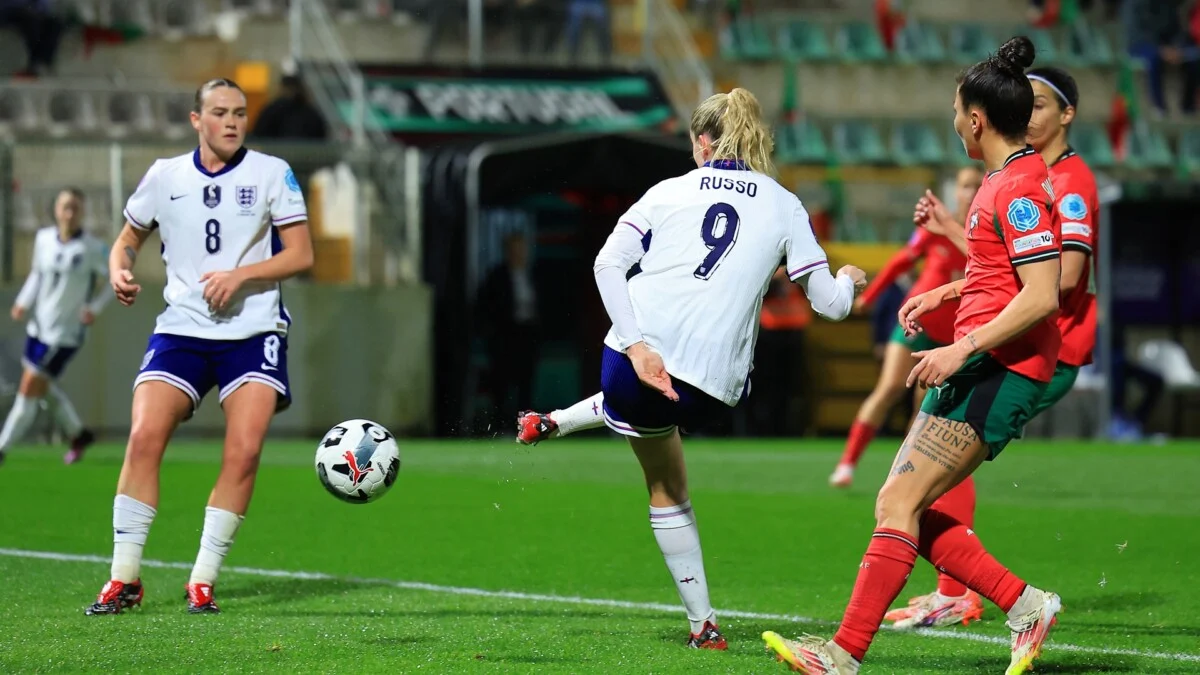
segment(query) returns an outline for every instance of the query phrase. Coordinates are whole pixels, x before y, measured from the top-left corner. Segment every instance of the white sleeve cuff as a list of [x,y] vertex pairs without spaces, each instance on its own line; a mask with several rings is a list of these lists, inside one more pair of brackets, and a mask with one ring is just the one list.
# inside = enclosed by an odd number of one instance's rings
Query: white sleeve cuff
[[798,279],[802,285],[813,309],[824,318],[834,321],[841,321],[849,315],[854,299],[854,282],[848,275],[840,275],[835,279],[830,273],[827,267],[821,267]]

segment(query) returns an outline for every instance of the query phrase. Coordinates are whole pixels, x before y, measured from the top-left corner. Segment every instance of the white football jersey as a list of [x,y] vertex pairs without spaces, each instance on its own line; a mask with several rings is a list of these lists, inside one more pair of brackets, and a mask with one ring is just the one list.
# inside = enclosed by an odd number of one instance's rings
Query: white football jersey
[[268,332],[286,334],[290,323],[278,283],[245,284],[225,311],[213,314],[203,296],[202,274],[212,271],[225,271],[267,260],[282,249],[277,227],[307,221],[306,207],[298,181],[285,160],[243,148],[222,170],[212,174],[201,166],[198,148],[190,154],[155,161],[128,202],[123,215],[132,226],[145,230],[158,228],[162,241],[162,255],[166,268],[167,284],[163,294],[168,306],[158,318],[155,332],[218,340],[237,340]]
[[108,246],[100,240],[82,232],[65,242],[60,240],[57,227],[42,228],[36,233],[30,273],[16,300],[17,305],[33,309],[28,320],[27,333],[47,345],[61,347],[77,347],[82,344],[86,329],[81,320],[85,307],[97,315],[114,295],[108,287]]
[[[620,218],[617,228],[633,228],[649,243],[640,262],[642,272],[629,280],[628,289],[637,324],[647,345],[661,355],[668,373],[733,406],[741,399],[751,366],[763,297],[774,273],[785,257],[789,276],[793,281],[829,264],[814,235],[808,215],[797,197],[766,175],[736,168],[736,164],[721,161],[717,167],[706,166],[655,185]],[[613,329],[604,344],[621,351],[631,342],[617,335]]]

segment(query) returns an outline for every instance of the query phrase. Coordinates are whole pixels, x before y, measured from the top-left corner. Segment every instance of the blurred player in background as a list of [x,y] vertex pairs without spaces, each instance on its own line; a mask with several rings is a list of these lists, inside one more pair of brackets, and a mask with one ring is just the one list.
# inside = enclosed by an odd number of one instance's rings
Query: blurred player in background
[[36,235],[30,273],[11,310],[14,321],[28,320],[26,344],[22,360],[23,371],[17,396],[0,433],[0,463],[9,448],[24,437],[36,419],[41,402],[48,395],[51,399],[56,423],[71,442],[63,461],[69,464],[77,462],[94,439],[93,433],[85,428],[72,403],[56,382],[83,342],[88,328],[112,297],[102,283],[107,274],[107,246],[82,230],[84,195],[78,188],[63,188],[56,197],[53,208],[56,225],[39,230]]
[[[770,177],[773,144],[756,98],[743,88],[708,98],[693,112],[690,127],[696,171],[658,183],[623,215],[596,258],[594,269],[600,295],[613,324],[606,338],[602,362],[602,413],[608,427],[627,437],[643,469],[649,494],[651,526],[691,623],[690,648],[726,649],[709,596],[695,514],[690,503],[679,427],[694,428],[745,398],[763,294],[782,257],[786,257],[789,279],[802,284],[816,312],[836,321],[848,316],[855,293],[866,283],[862,271],[847,265],[834,278],[800,201]],[[633,265],[640,264],[641,273],[627,277]]]
[[913,355],[921,359],[909,376],[909,384],[920,383],[930,388],[915,424],[900,449],[876,501],[876,524],[843,619],[833,639],[807,638],[794,642],[768,630],[762,635],[769,648],[794,669],[811,674],[856,674],[890,605],[904,587],[919,554],[1006,611],[1012,635],[1009,675],[1027,672],[1040,651],[1062,606],[1059,597],[1026,584],[987,552],[971,527],[933,505],[937,500],[1021,434],[1053,378],[1061,341],[1055,319],[1059,304],[1061,229],[1046,164],[1026,140],[1035,94],[1023,70],[1034,62],[1034,46],[1028,38],[1016,37],[1002,45],[996,54],[966,70],[954,100],[954,125],[970,157],[983,160],[988,173],[971,206],[966,232],[968,261],[965,279],[909,299],[898,317],[910,333],[916,330],[926,314],[959,297],[954,344]]
[[[950,304],[923,320],[924,331],[907,337],[902,326],[896,325],[886,349],[879,378],[872,392],[862,404],[851,427],[844,452],[829,480],[831,485],[838,487],[850,487],[859,460],[892,408],[906,392],[905,381],[912,366],[912,353],[932,349],[953,342],[954,305]],[[913,284],[907,297],[912,297],[962,278],[967,258],[946,237],[918,227],[905,248],[892,257],[855,303],[855,310],[861,313],[867,310],[897,278],[923,259],[925,263],[920,275]],[[982,173],[975,167],[965,167],[957,173],[955,196],[959,211],[959,222],[965,221],[965,214],[981,183]],[[917,386],[913,393],[917,409],[925,391]]]
[[114,552],[110,579],[87,614],[113,614],[142,601],[144,591],[139,575],[142,552],[159,502],[159,467],[167,444],[177,426],[191,416],[209,390],[216,386],[227,423],[220,473],[206,508],[199,552],[186,589],[188,612],[217,613],[212,587],[250,503],[265,434],[275,413],[290,405],[286,355],[290,319],[282,302],[280,282],[310,268],[314,259],[304,200],[297,180],[285,160],[245,149],[246,98],[236,83],[217,78],[198,88],[191,120],[200,142],[192,153],[155,162],[125,206],[126,223],[109,257],[110,282],[120,303],[131,306],[140,291],[131,271],[140,250],[154,228],[160,232],[167,273],[166,308],[159,316],[134,386],[131,432],[113,506]]
[[[1060,292],[1060,310],[1057,321],[1062,341],[1054,374],[1046,391],[1033,411],[1033,417],[1055,405],[1072,389],[1081,367],[1091,363],[1096,333],[1096,309],[1092,254],[1098,244],[1097,233],[1098,194],[1094,174],[1068,144],[1068,132],[1077,110],[1079,94],[1075,80],[1065,71],[1055,68],[1037,68],[1026,73],[1034,92],[1034,105],[1027,136],[1028,141],[1047,163],[1062,229]],[[944,572],[939,572],[937,592],[910,599],[908,606],[889,612],[884,619],[896,622],[896,628],[932,627],[967,622],[982,616],[982,601],[962,583]],[[918,221],[932,231],[945,232],[957,246],[967,249],[962,226],[952,220],[944,207],[930,193],[917,208]],[[933,506],[973,528],[976,499],[974,480],[969,477],[937,501]]]

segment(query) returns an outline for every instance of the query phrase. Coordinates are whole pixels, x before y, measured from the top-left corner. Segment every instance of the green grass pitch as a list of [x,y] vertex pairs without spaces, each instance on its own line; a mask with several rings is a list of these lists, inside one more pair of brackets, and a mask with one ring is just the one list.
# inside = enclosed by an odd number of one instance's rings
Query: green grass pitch
[[[826,485],[840,442],[687,439],[692,497],[698,515],[714,603],[731,646],[726,654],[686,650],[686,619],[647,524],[645,492],[635,460],[624,441],[602,435],[525,447],[504,439],[469,442],[400,441],[404,465],[394,491],[371,505],[342,504],[321,490],[311,463],[316,443],[270,442],[253,503],[216,589],[221,616],[188,616],[182,597],[220,453],[216,443],[189,442],[172,445],[163,468],[163,495],[146,550],[146,604],[121,616],[85,617],[82,611],[107,578],[111,539],[111,503],[122,452],[117,445],[99,446],[78,466],[63,466],[58,451],[16,447],[0,472],[0,672],[114,672],[751,673],[785,672],[763,650],[761,631],[831,635],[844,607],[871,529],[874,494],[888,467],[896,441],[875,442],[851,491],[835,492]],[[1065,611],[1038,667],[1037,673],[1200,673],[1200,443],[1154,446],[1032,441],[1016,443],[978,473],[978,533],[998,558],[1033,583],[1062,594]],[[982,623],[924,634],[881,633],[864,667],[866,673],[1000,673],[1008,663],[1007,634],[1000,611],[989,605]],[[931,589],[934,577],[927,563],[921,562],[898,602]]]

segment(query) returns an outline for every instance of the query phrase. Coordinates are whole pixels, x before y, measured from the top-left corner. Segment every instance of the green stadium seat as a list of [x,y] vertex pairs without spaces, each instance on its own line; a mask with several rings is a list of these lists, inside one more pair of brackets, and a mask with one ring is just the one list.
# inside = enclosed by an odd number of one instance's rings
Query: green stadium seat
[[1072,146],[1080,156],[1092,167],[1096,169],[1108,169],[1116,165],[1116,161],[1112,146],[1105,130],[1098,125],[1081,122],[1076,122],[1071,127],[1069,140]]
[[1106,33],[1083,20],[1079,20],[1067,29],[1064,41],[1064,62],[1071,66],[1082,67],[1111,67],[1116,65],[1117,61],[1112,44]]
[[[1011,35],[1026,35],[1034,44],[1036,51],[1036,65],[1052,65],[1063,61],[1057,44],[1051,32],[1042,28],[1034,28],[1026,26],[1013,27]],[[996,46],[998,49],[999,41]]]
[[920,121],[903,121],[892,126],[890,142],[890,152],[892,160],[900,166],[939,165],[945,162],[946,158],[945,150],[939,141],[937,133],[931,125]]
[[829,40],[822,26],[808,21],[799,20],[790,22],[781,27],[778,32],[778,47],[782,57],[795,61],[819,62],[831,60],[833,55]]
[[1200,173],[1200,129],[1187,129],[1180,134],[1178,154],[1180,170],[1187,176],[1195,176]]
[[859,120],[837,122],[833,128],[833,150],[841,163],[848,165],[875,165],[886,164],[889,160],[888,152],[879,129],[873,123]]
[[836,40],[838,55],[843,62],[850,63],[881,62],[887,60],[888,54],[880,34],[874,25],[863,21],[852,21],[837,27]]
[[776,48],[762,23],[753,17],[744,17],[738,19],[729,25],[721,35],[721,53],[723,58],[734,61],[760,61],[774,59],[777,54]]
[[994,36],[982,25],[973,23],[954,24],[950,30],[949,49],[952,61],[962,65],[971,65],[987,58],[999,45]]
[[1171,168],[1174,164],[1174,158],[1163,134],[1144,124],[1137,124],[1128,134],[1127,141],[1125,165],[1134,169],[1143,169],[1154,170]]
[[946,60],[946,48],[936,30],[931,26],[917,22],[909,22],[897,34],[894,53],[896,60],[902,63],[936,63]]
[[781,127],[776,130],[776,161],[781,164],[812,165],[824,165],[829,159],[829,148],[821,129],[809,121],[803,121]]

